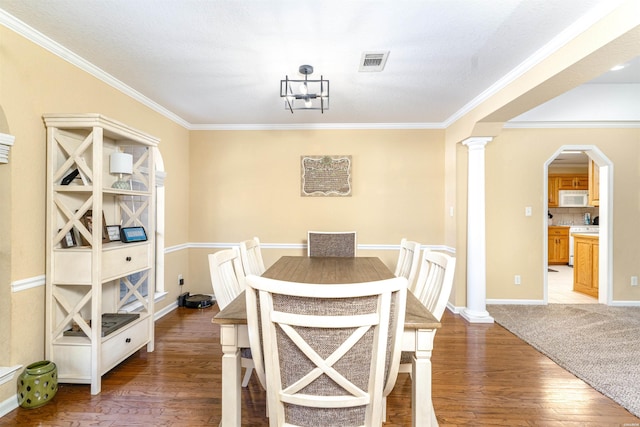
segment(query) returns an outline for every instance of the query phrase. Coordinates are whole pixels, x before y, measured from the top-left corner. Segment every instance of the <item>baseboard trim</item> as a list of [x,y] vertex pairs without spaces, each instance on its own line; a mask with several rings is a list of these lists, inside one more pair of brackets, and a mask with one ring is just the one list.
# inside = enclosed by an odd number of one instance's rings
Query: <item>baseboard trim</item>
[[163,317],[178,307],[177,300],[170,304],[169,304],[162,309],[154,313],[154,321],[156,321]]
[[545,304],[543,300],[528,300],[524,299],[520,300],[502,299],[487,299],[485,304],[490,305],[492,304],[497,305],[543,305]]
[[0,403],[0,418],[19,407],[17,394],[16,394],[8,398],[7,398],[7,399]]

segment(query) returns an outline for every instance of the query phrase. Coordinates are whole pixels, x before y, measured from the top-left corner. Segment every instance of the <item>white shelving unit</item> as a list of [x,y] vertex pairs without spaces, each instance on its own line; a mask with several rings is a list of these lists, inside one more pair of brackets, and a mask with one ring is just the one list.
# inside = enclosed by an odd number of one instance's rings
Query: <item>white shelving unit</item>
[[[158,139],[98,114],[44,114],[47,131],[47,172],[46,277],[46,357],[58,365],[58,382],[91,384],[91,395],[101,391],[101,376],[144,346],[150,351],[154,350],[155,220],[155,176],[153,155]],[[113,189],[112,185],[118,177],[109,173],[109,156],[118,150],[133,155],[133,171],[130,177],[131,189]],[[105,225],[126,227],[143,226],[149,240],[132,243],[109,239]],[[123,306],[136,301],[141,307],[131,321],[116,329],[102,318],[106,314],[110,321],[115,313],[125,318]],[[63,179],[77,169],[79,174],[70,182],[62,185]]]

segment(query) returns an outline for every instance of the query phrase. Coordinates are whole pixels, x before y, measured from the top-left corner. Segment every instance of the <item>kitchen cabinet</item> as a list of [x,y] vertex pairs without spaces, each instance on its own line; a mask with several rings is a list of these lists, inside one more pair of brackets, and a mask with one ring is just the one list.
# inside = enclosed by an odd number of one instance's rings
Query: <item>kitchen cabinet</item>
[[559,179],[559,183],[558,190],[588,190],[589,186],[589,180],[588,175],[558,175]]
[[[98,394],[101,389],[101,376],[145,345],[149,352],[154,351],[155,229],[155,173],[153,157],[158,139],[98,114],[44,114],[44,120],[47,128],[46,279],[45,357],[58,365],[58,382],[90,384],[91,394]],[[114,153],[129,155],[131,160],[129,182],[123,181],[109,171]],[[132,243],[121,242],[119,233],[120,227],[141,227],[146,230],[146,238]],[[138,305],[137,311],[130,314],[127,305]]]
[[599,267],[599,238],[598,234],[574,234],[574,279],[573,290],[579,292],[598,298],[599,285],[598,281]]
[[548,226],[548,264],[568,264],[569,260],[569,227],[557,226]]
[[560,177],[551,175],[548,178],[548,207],[559,207],[559,193],[558,195],[560,181]]
[[590,160],[589,165],[588,174],[589,182],[588,191],[589,189],[588,198],[588,202],[590,206],[599,206],[599,166],[592,160]]
[[590,179],[589,175],[550,174],[548,177],[548,207],[559,207],[559,197],[558,190],[586,190],[590,188],[589,184]]

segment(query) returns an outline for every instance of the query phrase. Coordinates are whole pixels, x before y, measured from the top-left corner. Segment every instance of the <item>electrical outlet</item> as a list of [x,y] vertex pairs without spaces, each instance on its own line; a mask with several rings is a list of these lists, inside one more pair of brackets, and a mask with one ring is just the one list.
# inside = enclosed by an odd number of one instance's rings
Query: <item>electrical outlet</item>
[[521,276],[519,275],[515,275],[514,280],[514,284],[516,285],[520,285],[521,283]]
[[638,286],[638,276],[632,276],[631,279],[631,286]]
[[525,216],[529,216],[528,217],[532,216],[532,207],[525,207]]
[[180,286],[184,285],[184,281],[183,276],[184,275],[180,274],[178,276],[178,282]]

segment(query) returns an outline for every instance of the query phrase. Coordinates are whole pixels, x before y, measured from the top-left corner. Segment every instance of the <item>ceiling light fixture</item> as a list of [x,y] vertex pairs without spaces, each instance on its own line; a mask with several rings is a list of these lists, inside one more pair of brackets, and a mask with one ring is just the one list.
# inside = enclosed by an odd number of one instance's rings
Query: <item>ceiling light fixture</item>
[[[285,80],[281,80],[280,97],[285,99],[285,109],[289,109],[293,115],[293,110],[321,110],[322,113],[329,108],[329,81],[323,79],[322,74],[319,80],[312,80],[307,77],[313,73],[313,67],[310,65],[301,65],[298,72],[304,76],[304,80],[292,80],[285,76]],[[298,91],[296,94],[293,90],[293,87],[297,87]]]

